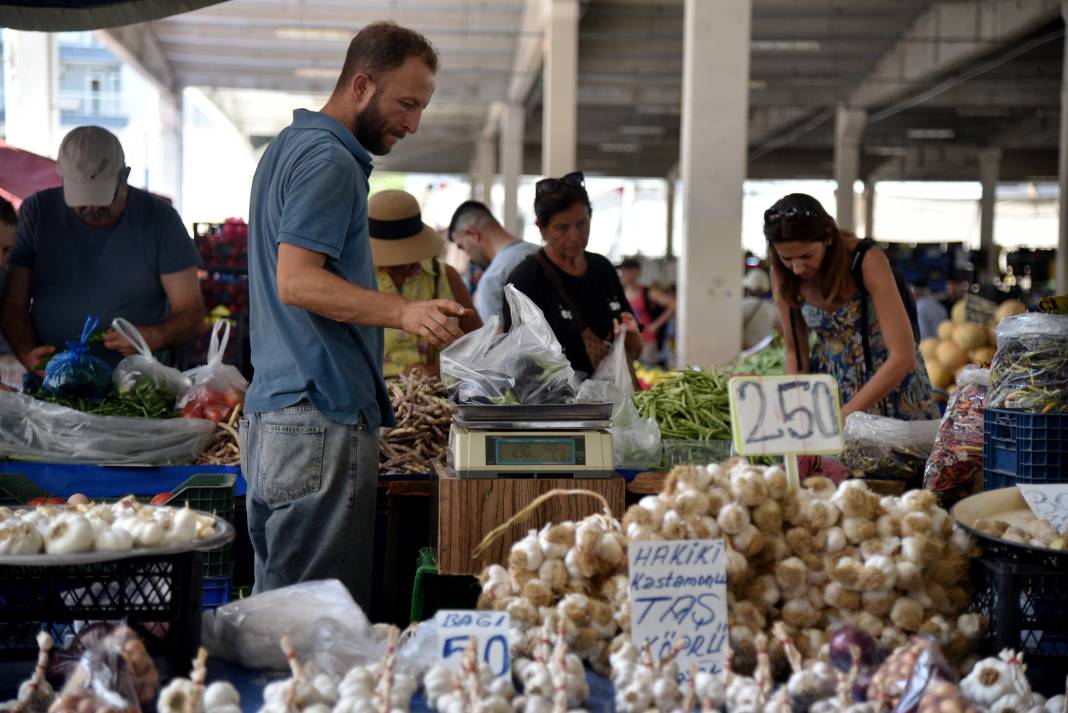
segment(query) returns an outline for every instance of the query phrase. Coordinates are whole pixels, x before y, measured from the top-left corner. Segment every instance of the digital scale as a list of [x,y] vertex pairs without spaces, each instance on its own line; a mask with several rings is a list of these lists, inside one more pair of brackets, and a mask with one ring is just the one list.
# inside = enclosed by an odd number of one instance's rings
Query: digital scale
[[612,403],[581,403],[557,405],[459,405],[450,428],[449,464],[460,479],[525,478],[606,478],[614,476],[611,428]]

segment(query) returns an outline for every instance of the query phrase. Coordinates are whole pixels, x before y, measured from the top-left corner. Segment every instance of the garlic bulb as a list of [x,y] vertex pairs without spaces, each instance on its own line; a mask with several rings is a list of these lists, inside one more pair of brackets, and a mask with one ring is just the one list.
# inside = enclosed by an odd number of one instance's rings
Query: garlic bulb
[[28,555],[40,553],[44,545],[44,538],[33,525],[17,518],[11,518],[0,525],[0,554],[7,555]]
[[94,541],[94,546],[97,551],[126,551],[132,549],[133,545],[133,538],[131,534],[123,529],[115,527],[106,526],[106,529],[97,532]]
[[92,550],[95,539],[95,533],[88,519],[80,515],[69,513],[55,519],[49,527],[44,539],[45,552],[49,554],[71,554],[85,552]]

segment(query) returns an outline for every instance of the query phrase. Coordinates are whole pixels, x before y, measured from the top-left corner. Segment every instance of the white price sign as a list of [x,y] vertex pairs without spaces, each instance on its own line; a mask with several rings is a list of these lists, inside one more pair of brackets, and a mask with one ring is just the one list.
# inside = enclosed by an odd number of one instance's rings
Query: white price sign
[[842,452],[844,445],[838,383],[828,375],[812,375],[742,376],[732,378],[729,383],[729,395],[735,452],[741,455],[832,454]]
[[699,670],[714,673],[723,672],[724,652],[729,637],[724,540],[689,540],[685,541],[641,541],[631,543],[628,548],[631,616],[631,640],[639,649],[648,642],[654,658],[658,660],[677,649],[682,678],[687,678],[692,664],[696,664]]
[[1062,534],[1068,534],[1068,484],[1060,484],[1056,485],[1021,485],[1017,486],[1021,494],[1034,514],[1038,517],[1049,521]]
[[457,672],[461,671],[462,657],[472,637],[476,638],[476,650],[479,661],[487,664],[498,678],[511,676],[511,664],[508,640],[509,616],[506,612],[455,610],[439,610],[434,617],[437,630],[439,657],[449,668]]

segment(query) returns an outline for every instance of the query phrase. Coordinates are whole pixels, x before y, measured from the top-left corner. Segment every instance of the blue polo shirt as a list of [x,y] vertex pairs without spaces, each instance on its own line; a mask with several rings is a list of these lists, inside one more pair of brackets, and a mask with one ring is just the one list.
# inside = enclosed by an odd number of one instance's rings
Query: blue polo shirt
[[381,329],[338,322],[280,301],[276,282],[278,247],[283,242],[325,255],[325,269],[367,290],[378,290],[368,236],[367,213],[371,156],[338,121],[322,113],[297,109],[291,125],[282,131],[267,148],[256,170],[251,191],[249,242],[250,336],[254,377],[246,397],[246,410],[256,413],[276,411],[306,399],[328,418],[339,423],[355,424],[362,420],[370,428],[394,424],[389,398],[382,376],[383,338]]

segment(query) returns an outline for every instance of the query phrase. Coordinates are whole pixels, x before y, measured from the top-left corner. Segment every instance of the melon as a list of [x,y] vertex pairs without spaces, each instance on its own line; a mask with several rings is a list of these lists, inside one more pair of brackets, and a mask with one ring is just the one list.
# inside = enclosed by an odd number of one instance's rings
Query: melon
[[944,389],[950,386],[953,382],[953,373],[937,361],[931,361],[926,364],[927,371],[931,382],[935,388]]
[[989,345],[996,348],[997,344],[997,336],[995,327],[990,327],[988,330]]
[[1009,316],[1023,313],[1027,311],[1026,306],[1018,300],[1014,299],[1010,299],[1000,304],[994,314],[993,322],[996,326],[1003,318]]
[[926,362],[936,358],[935,355],[937,347],[940,342],[938,338],[932,337],[920,341],[919,348]]
[[983,366],[990,366],[995,355],[995,351],[993,347],[988,346],[984,346],[974,350],[969,353],[970,360],[974,363]]
[[952,320],[944,320],[937,329],[938,339],[943,340],[947,340],[952,339],[955,327],[956,326]]
[[961,299],[952,306],[951,311],[951,319],[953,323],[960,325],[967,324],[966,315],[965,299]]
[[953,341],[965,351],[971,351],[987,345],[988,341],[988,331],[985,327],[975,324],[964,324],[956,327],[953,331]]
[[958,345],[953,340],[943,340],[938,346],[936,350],[936,357],[939,363],[951,374],[955,370],[968,363],[967,353]]

